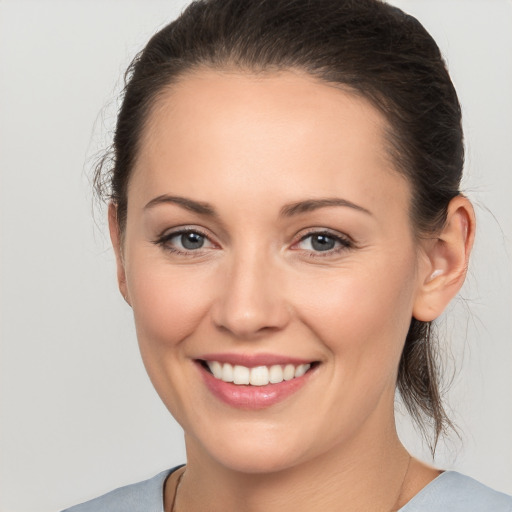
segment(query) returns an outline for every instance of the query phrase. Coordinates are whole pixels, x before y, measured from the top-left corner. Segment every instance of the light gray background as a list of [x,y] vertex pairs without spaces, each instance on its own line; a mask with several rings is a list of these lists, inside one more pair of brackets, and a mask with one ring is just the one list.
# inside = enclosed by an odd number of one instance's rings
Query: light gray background
[[[115,113],[121,75],[129,61],[153,32],[175,16],[185,0],[115,1],[0,0],[1,334],[1,465],[0,510],[4,512],[55,511],[126,483],[140,480],[184,461],[182,434],[152,389],[140,361],[129,309],[117,292],[113,262],[101,211],[95,227],[88,176],[95,155],[108,140]],[[441,329],[451,341],[450,349],[455,355],[458,368],[449,397],[462,437],[440,445],[437,465],[457,469],[512,494],[512,287],[511,262],[512,216],[512,2],[508,0],[398,0],[394,3],[416,15],[434,35],[446,56],[463,105],[468,152],[465,190],[477,205],[479,227],[474,261],[462,297],[447,315]],[[399,429],[412,452],[428,457],[428,452],[403,418]]]

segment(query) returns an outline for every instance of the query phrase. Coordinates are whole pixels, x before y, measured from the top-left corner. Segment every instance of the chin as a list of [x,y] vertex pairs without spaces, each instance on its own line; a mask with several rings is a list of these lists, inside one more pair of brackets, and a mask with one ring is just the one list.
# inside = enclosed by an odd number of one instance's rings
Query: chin
[[206,451],[210,459],[220,465],[233,471],[250,474],[261,474],[278,472],[300,464],[302,453],[299,446],[288,443],[280,436],[276,437],[270,432],[258,436],[255,432],[248,429],[240,428],[236,435],[226,436],[221,439],[217,438],[202,444],[202,452]]
[[252,474],[266,474],[279,472],[290,468],[296,466],[298,462],[295,457],[292,459],[285,454],[270,453],[265,450],[255,450],[254,453],[246,453],[242,454],[236,453],[223,454],[217,458],[219,463],[233,471],[241,473]]

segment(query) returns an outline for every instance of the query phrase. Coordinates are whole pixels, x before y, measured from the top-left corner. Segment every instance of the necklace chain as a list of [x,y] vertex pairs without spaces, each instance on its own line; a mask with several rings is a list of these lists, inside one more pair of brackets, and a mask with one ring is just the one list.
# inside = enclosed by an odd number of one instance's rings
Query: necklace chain
[[170,509],[170,512],[175,512],[175,508],[176,500],[183,476],[185,472],[185,469],[184,469],[179,476],[177,480],[175,491]]
[[398,491],[398,494],[393,507],[390,512],[395,512],[399,510],[399,504],[402,497],[403,489],[409,470],[412,458],[410,454],[408,454],[408,460],[406,468],[400,487]]

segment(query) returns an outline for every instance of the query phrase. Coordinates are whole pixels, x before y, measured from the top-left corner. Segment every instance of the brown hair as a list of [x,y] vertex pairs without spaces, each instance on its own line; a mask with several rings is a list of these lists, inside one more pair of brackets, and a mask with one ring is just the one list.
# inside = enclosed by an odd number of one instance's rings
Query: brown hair
[[[433,236],[445,221],[448,202],[458,195],[464,157],[461,112],[456,93],[437,45],[420,23],[413,17],[379,0],[199,0],[193,2],[178,18],[154,35],[143,50],[133,60],[126,73],[123,100],[118,116],[112,150],[97,166],[95,182],[99,194],[117,204],[119,226],[123,231],[126,220],[128,182],[136,160],[144,126],[159,94],[186,73],[200,67],[219,68],[227,67],[255,72],[294,68],[365,97],[386,116],[390,127],[387,134],[388,146],[398,171],[406,177],[412,189],[411,217],[417,236]],[[431,446],[433,451],[439,436],[451,423],[444,410],[439,390],[439,378],[430,324],[412,318],[398,370],[397,388],[407,408],[425,434],[432,425],[433,435]]]

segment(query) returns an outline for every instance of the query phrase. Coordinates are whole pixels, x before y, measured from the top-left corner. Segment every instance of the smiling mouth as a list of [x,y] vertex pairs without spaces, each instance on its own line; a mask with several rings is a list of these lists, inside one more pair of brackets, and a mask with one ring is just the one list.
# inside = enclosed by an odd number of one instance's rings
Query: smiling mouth
[[213,361],[199,360],[200,364],[216,379],[227,383],[231,383],[237,385],[264,386],[271,384],[278,384],[284,381],[288,381],[299,378],[303,376],[319,363],[315,362],[295,365],[294,364],[248,367],[241,365],[233,365],[229,363],[222,363],[218,361]]

